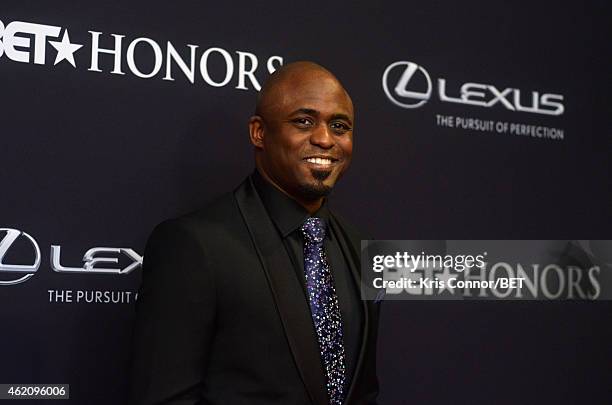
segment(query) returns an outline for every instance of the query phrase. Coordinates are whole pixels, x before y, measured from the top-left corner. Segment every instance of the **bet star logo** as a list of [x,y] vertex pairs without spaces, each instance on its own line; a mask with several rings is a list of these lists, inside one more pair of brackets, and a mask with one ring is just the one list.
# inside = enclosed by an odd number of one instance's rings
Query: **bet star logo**
[[101,31],[87,30],[88,35],[79,37],[79,43],[72,42],[67,27],[20,21],[6,23],[0,20],[0,62],[7,60],[20,63],[43,65],[51,62],[46,60],[47,51],[53,48],[56,52],[53,65],[56,66],[65,61],[74,68],[87,66],[87,71],[100,73],[105,72],[114,75],[131,75],[143,79],[154,79],[174,82],[179,78],[185,83],[202,84],[212,87],[221,87],[230,86],[238,90],[262,89],[255,73],[265,69],[266,75],[272,73],[283,64],[283,57],[276,55],[270,56],[262,63],[259,57],[253,53],[241,50],[230,51],[214,46],[203,48],[193,43],[178,47],[169,41],[159,42],[145,36],[130,38],[122,34],[105,34]]
[[56,65],[63,60],[68,61],[72,66],[76,68],[74,57],[74,52],[80,49],[83,45],[71,43],[69,37],[68,30],[66,29],[63,36],[61,41],[48,41],[57,51],[57,55],[55,60],[54,65]]
[[83,45],[70,43],[68,31],[69,30],[65,29],[61,41],[52,41],[47,38],[57,39],[63,29],[57,26],[24,22],[20,21],[14,21],[5,26],[0,20],[0,57],[4,55],[15,62],[28,63],[33,59],[33,63],[38,64],[45,64],[46,45],[48,41],[56,50],[57,54],[54,65],[66,59],[75,68],[74,52],[81,48]]

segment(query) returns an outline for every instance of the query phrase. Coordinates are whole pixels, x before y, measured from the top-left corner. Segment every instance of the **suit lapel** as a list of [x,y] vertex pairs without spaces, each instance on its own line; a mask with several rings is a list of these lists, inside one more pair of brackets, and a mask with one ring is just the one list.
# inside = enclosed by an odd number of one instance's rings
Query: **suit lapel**
[[294,360],[307,391],[313,404],[319,405],[328,404],[325,379],[318,346],[309,307],[302,287],[293,270],[293,266],[284,246],[282,240],[267,213],[249,176],[234,192],[234,196],[254,244],[270,287]]
[[[359,289],[358,294],[361,299],[361,274],[358,266],[359,261],[359,253],[355,250],[354,246],[359,246],[358,241],[352,241],[337,217],[332,215],[331,225],[334,229],[335,234],[339,236],[338,239],[341,249],[347,261],[356,286]],[[361,336],[361,343],[357,362],[350,386],[347,392],[346,403],[351,403],[351,397],[362,370],[362,366],[367,345],[368,332],[369,328],[369,319],[367,301],[359,299],[362,306],[363,320],[363,326]]]

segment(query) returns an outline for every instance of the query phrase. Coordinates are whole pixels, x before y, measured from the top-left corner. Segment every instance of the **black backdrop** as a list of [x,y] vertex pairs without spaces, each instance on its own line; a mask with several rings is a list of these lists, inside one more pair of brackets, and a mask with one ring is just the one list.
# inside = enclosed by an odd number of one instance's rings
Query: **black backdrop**
[[[140,268],[126,274],[57,273],[50,268],[50,245],[61,245],[61,265],[81,267],[83,254],[92,247],[130,248],[142,255],[145,239],[156,222],[201,207],[208,199],[236,185],[253,167],[246,125],[257,91],[248,77],[244,89],[238,88],[240,51],[255,55],[259,64],[254,74],[260,83],[267,75],[267,61],[315,60],[338,74],[356,103],[355,153],[352,168],[333,193],[332,206],[381,239],[610,239],[610,27],[610,9],[603,3],[453,1],[323,4],[280,2],[76,2],[3,1],[0,8],[1,29],[16,21],[61,27],[61,33],[43,38],[21,33],[31,44],[15,48],[30,55],[21,63],[4,50],[0,55],[1,134],[0,141],[0,227],[29,233],[41,249],[41,265],[29,280],[13,285],[0,285],[0,383],[70,383],[72,403],[93,404],[124,403],[134,302],[112,303],[63,302],[54,291],[135,291],[140,281]],[[442,403],[610,403],[611,397],[612,332],[609,302],[410,302],[388,302],[383,312],[379,345],[381,404]],[[558,116],[510,110],[501,100],[489,107],[443,102],[437,94],[439,77],[447,80],[447,95],[457,97],[462,83],[477,83],[520,90],[522,100],[528,104],[532,91],[563,95],[564,112]],[[434,88],[428,101],[418,108],[405,109],[391,103],[382,87],[384,70],[395,61],[411,61],[425,68]],[[437,126],[436,114],[562,129],[563,140]],[[154,40],[163,53],[161,70],[151,78],[139,78],[128,65],[128,45],[142,36]],[[207,83],[198,67],[203,53],[214,46],[228,52],[234,71],[227,85],[216,87]],[[188,63],[191,45],[197,45],[194,84],[173,64],[174,81],[164,80],[168,40]],[[114,55],[99,54],[99,73],[91,68],[93,33],[99,31],[100,48],[112,48],[115,35],[122,35],[122,74],[112,74]],[[67,28],[70,42],[84,46],[74,52],[75,68],[65,59],[54,65],[57,51],[49,41],[60,41]],[[152,46],[142,41],[134,45],[135,66],[147,74],[155,67]],[[4,263],[31,263],[35,255],[23,237],[4,256]],[[212,50],[207,65],[211,79],[221,83],[228,67],[219,50]],[[427,82],[416,73],[410,85],[423,92]],[[37,40],[44,46],[45,63],[34,63],[42,51],[33,49]],[[0,282],[22,276],[2,271]],[[107,254],[125,266],[129,256]],[[393,89],[400,75],[396,72],[388,86]]]

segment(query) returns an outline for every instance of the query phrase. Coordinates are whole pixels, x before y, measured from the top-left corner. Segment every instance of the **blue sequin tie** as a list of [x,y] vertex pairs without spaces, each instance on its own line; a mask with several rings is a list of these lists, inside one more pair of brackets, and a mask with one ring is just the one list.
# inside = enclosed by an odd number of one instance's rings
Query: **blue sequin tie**
[[312,217],[307,219],[301,228],[304,238],[304,266],[307,290],[312,317],[318,340],[322,362],[324,367],[327,383],[327,391],[331,405],[341,405],[345,398],[345,387],[346,375],[342,320],[333,278],[324,249],[325,223],[321,218]]

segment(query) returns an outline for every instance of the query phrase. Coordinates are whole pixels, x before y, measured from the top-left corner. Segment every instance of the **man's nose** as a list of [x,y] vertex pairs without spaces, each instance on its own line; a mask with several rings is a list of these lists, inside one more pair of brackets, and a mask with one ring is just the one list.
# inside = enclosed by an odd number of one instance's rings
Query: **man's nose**
[[334,146],[335,142],[332,134],[330,128],[326,125],[318,125],[314,130],[311,135],[310,140],[311,144],[316,145],[324,149],[328,149]]

